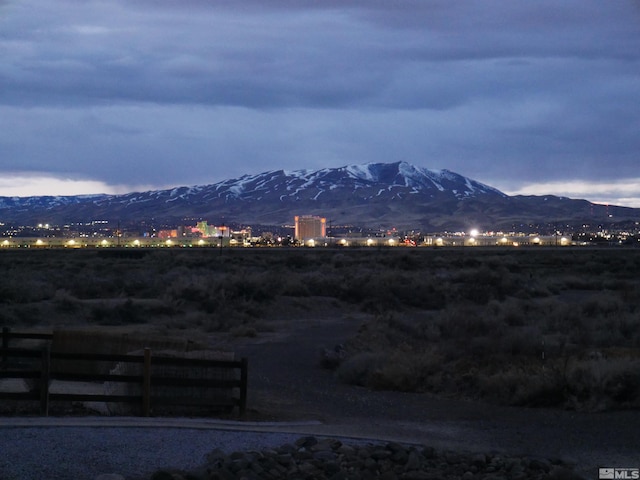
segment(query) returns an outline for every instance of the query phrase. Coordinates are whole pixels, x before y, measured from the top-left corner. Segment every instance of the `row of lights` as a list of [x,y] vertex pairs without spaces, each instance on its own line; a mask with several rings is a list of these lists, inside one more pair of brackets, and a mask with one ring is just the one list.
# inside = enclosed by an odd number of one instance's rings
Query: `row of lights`
[[[376,246],[378,242],[372,238],[368,238],[365,243],[367,247]],[[311,247],[315,247],[317,243],[315,239],[310,239],[305,242],[305,246]],[[341,246],[346,247],[350,246],[350,242],[346,239],[343,238],[337,243]],[[385,242],[389,246],[395,246],[397,242],[394,238],[390,238]],[[326,243],[323,244],[326,246]],[[359,243],[356,244],[360,245]]]
[[[65,246],[72,248],[77,248],[86,245],[72,239],[64,243],[64,247]],[[111,246],[115,244],[115,242],[111,242],[105,239],[103,239],[98,245],[102,247],[107,247]],[[163,244],[167,246],[171,246],[178,245],[178,243],[168,238]],[[36,246],[44,246],[48,245],[43,239],[38,239],[34,242]],[[130,243],[131,246],[138,247],[143,246],[142,242],[138,239],[137,239]],[[13,243],[6,239],[0,244],[3,247],[9,247]],[[197,243],[198,246],[204,246],[208,244],[204,240],[200,239]]]
[[[470,232],[469,244],[473,246],[477,242],[476,238],[478,234],[477,229]],[[72,239],[65,243],[65,246],[72,248],[77,248],[83,245]],[[435,246],[444,246],[445,241],[441,236],[435,239]],[[366,246],[370,247],[376,245],[377,241],[369,237],[366,241]],[[109,247],[113,242],[103,239],[99,244],[103,247]],[[163,243],[168,247],[174,246],[177,243],[169,238]],[[385,241],[388,246],[395,246],[397,242],[392,237]],[[143,244],[139,239],[135,239],[130,245],[134,247],[139,247]],[[502,245],[506,245],[511,241],[506,237],[502,237],[498,243]],[[350,245],[348,239],[341,239],[338,244],[345,247]],[[568,245],[570,240],[563,236],[560,240],[560,245]],[[307,247],[316,247],[316,241],[311,239],[306,242]],[[35,241],[35,246],[45,246],[46,244],[41,238]],[[542,240],[538,237],[532,238],[532,243],[536,245],[540,244]],[[6,248],[11,245],[10,240],[4,240],[1,245]],[[201,239],[197,243],[198,246],[204,246],[208,243]],[[510,243],[514,246],[519,246],[519,242],[513,241]]]

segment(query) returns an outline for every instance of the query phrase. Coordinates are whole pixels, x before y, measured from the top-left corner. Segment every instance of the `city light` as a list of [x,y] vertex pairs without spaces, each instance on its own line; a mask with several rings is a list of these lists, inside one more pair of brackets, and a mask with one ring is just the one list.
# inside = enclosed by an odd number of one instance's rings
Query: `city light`
[[[233,232],[233,236],[223,237],[223,246],[238,248],[280,245],[284,247],[309,247],[313,248],[330,247],[370,248],[381,247],[456,247],[465,246],[471,248],[497,246],[504,248],[513,247],[564,247],[598,245],[636,245],[640,240],[640,234],[633,232],[626,234],[597,233],[574,235],[537,235],[513,232],[480,233],[476,236],[470,236],[468,232],[455,232],[448,234],[421,235],[415,234],[405,237],[367,234],[362,236],[351,234],[342,237],[310,238],[303,241],[285,242],[289,237],[270,237],[266,240],[239,232]],[[182,235],[178,237],[164,238],[153,235],[114,237],[106,237],[75,232],[75,237],[64,236],[30,237],[25,236],[0,238],[0,246],[3,250],[34,247],[79,249],[84,248],[115,248],[138,247],[143,248],[176,247],[198,247],[203,248],[221,246],[218,240]],[[126,241],[119,240],[126,237]]]
[[[191,219],[194,223],[157,225],[143,224],[139,227],[122,228],[120,224],[115,228],[107,222],[74,223],[66,225],[38,224],[39,232],[35,226],[7,227],[0,238],[0,246],[3,250],[34,247],[57,248],[121,248],[132,247],[151,248],[174,247],[222,247],[227,246],[235,248],[268,246],[297,247],[350,247],[354,248],[373,247],[496,247],[564,247],[598,245],[637,245],[640,241],[640,223],[620,229],[605,228],[601,225],[582,225],[579,232],[574,231],[570,225],[555,225],[551,228],[540,227],[540,231],[521,231],[515,225],[512,230],[502,229],[482,231],[478,228],[463,229],[447,232],[421,233],[418,229],[404,232],[382,227],[376,229],[333,225],[328,236],[323,229],[325,224],[323,217],[301,216],[298,220],[298,239],[294,235],[273,231],[266,231],[254,236],[250,226],[244,226],[236,230],[231,225],[213,226],[203,220]],[[294,229],[294,225],[281,225],[279,229]],[[519,225],[533,229],[533,225]],[[318,237],[315,233],[325,234]]]

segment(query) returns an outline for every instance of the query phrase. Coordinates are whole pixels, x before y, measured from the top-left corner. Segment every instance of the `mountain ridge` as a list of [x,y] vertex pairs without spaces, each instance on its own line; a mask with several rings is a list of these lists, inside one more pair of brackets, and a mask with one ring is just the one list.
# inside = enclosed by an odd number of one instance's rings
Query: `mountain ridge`
[[511,228],[517,225],[560,223],[578,224],[587,221],[640,220],[640,209],[614,206],[607,207],[586,201],[554,196],[509,196],[495,188],[446,169],[434,170],[415,166],[405,162],[372,163],[314,170],[273,170],[206,185],[183,186],[160,190],[113,195],[106,194],[65,196],[0,197],[0,223],[72,223],[99,220],[124,222],[159,221],[178,224],[186,218],[199,218],[217,222],[224,221],[245,224],[279,225],[291,223],[294,215],[320,215],[341,223],[348,223],[371,227],[392,227],[428,230],[454,230],[465,229],[472,225],[487,229]]

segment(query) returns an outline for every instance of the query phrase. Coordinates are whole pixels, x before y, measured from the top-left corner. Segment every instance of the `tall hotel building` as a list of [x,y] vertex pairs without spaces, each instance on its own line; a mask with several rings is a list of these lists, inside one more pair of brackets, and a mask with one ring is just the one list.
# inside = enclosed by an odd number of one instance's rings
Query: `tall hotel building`
[[326,237],[326,218],[316,216],[306,215],[304,216],[295,216],[295,239],[302,241],[309,239],[323,238]]

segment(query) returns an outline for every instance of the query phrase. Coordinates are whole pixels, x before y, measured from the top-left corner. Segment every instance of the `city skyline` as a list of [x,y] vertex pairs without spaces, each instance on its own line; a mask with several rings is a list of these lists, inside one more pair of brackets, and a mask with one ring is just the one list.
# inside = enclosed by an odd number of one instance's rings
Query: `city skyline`
[[406,161],[424,168],[452,170],[511,194],[559,195],[622,206],[640,207],[640,174],[637,167],[640,119],[640,7],[631,1],[505,2],[408,1],[393,5],[355,0],[304,5],[284,0],[261,2],[149,2],[145,0],[79,3],[65,0],[53,4],[39,0],[0,0],[0,52],[0,196],[112,194],[214,183],[264,171],[329,168],[373,162]]

